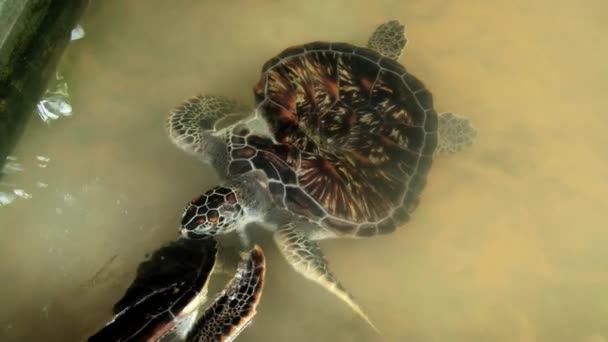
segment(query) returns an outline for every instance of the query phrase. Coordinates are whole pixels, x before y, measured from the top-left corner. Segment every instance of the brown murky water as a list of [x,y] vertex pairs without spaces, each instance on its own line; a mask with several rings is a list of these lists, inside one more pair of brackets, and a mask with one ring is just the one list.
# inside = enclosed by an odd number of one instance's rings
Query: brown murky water
[[[128,284],[134,268],[143,255],[173,237],[184,202],[218,181],[211,170],[174,148],[165,136],[163,122],[169,109],[188,96],[198,92],[222,94],[252,104],[252,89],[264,61],[289,45],[314,40],[332,40],[364,44],[375,27],[389,18],[405,22],[410,42],[401,62],[433,90],[438,111],[452,110],[471,119],[480,132],[476,146],[462,154],[436,160],[421,204],[410,224],[392,235],[362,240],[321,242],[335,271],[383,332],[379,339],[345,305],[312,283],[306,282],[281,259],[267,233],[256,234],[267,253],[269,266],[267,287],[254,324],[241,335],[239,341],[561,341],[602,342],[608,341],[608,218],[608,180],[607,125],[602,118],[606,109],[608,30],[606,1],[378,1],[281,1],[109,1],[95,1],[82,23],[88,36],[74,43],[64,59],[75,115],[46,125],[33,118],[15,154],[25,170],[5,176],[4,183],[30,191],[33,197],[0,207],[0,304],[0,341],[83,341],[109,317],[109,309]],[[40,167],[36,155],[51,158]]]

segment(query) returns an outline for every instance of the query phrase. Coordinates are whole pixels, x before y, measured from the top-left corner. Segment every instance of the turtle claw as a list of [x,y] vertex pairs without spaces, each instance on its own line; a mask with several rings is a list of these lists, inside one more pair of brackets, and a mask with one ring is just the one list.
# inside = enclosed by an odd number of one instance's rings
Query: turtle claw
[[296,226],[294,223],[289,223],[279,227],[274,236],[276,242],[281,252],[290,265],[299,273],[308,279],[313,281],[320,285],[343,301],[375,331],[380,334],[378,329],[352,297],[333,274],[329,268],[328,264],[320,248],[316,242],[307,238]]

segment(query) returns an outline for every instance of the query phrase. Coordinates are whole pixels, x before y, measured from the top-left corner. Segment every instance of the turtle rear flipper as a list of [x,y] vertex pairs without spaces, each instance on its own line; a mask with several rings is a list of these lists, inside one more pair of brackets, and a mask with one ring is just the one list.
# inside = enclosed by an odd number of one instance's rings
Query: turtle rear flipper
[[467,148],[473,144],[477,135],[477,130],[472,125],[468,119],[450,112],[446,112],[438,115],[438,139],[437,146],[435,150],[435,154],[442,155],[457,153]]
[[399,59],[407,43],[407,39],[405,35],[405,28],[398,20],[392,20],[384,23],[377,28],[369,39],[368,42],[367,47],[381,54],[383,56],[395,60]]

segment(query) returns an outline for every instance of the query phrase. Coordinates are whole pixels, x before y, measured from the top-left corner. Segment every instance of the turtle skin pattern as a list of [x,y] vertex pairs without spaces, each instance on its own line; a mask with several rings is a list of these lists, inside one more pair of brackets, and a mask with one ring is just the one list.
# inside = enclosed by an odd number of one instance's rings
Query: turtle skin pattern
[[408,221],[411,212],[416,208],[437,143],[437,114],[433,107],[432,95],[421,82],[395,61],[369,49],[342,43],[315,42],[289,48],[263,65],[261,78],[254,88],[257,109],[270,127],[274,139],[253,134],[243,125],[237,125],[225,135],[229,153],[227,169],[229,175],[236,175],[257,169],[265,172],[269,180],[269,188],[278,204],[321,225],[338,235],[365,236],[390,233],[399,225]]
[[[209,227],[214,227],[214,229],[208,229],[213,236],[217,231],[221,231],[225,225],[225,218],[218,208],[225,203],[234,205],[235,217],[242,218],[244,214],[241,206],[237,202],[237,196],[233,189],[223,186],[216,186],[198,197],[193,199],[190,206],[184,212],[182,221],[187,229],[193,230],[200,225],[205,225]],[[197,236],[194,234],[189,237]]]
[[266,268],[262,251],[256,246],[251,252],[249,258],[242,263],[237,273],[193,328],[193,335],[188,337],[188,341],[204,342],[211,341],[229,341],[233,339],[252,322],[252,318],[256,313],[256,307],[259,302],[264,282]]

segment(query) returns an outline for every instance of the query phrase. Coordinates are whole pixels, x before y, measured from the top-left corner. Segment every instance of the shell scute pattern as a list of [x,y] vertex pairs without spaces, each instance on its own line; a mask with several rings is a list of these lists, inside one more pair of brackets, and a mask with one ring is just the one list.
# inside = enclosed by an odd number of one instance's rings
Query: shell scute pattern
[[328,226],[333,228],[336,231],[343,234],[353,234],[358,226],[356,224],[332,217],[326,217],[321,221],[324,226]]
[[253,166],[252,165],[249,161],[245,160],[236,160],[231,162],[230,161],[228,168],[228,173],[231,174],[242,174],[253,170]]
[[285,189],[287,201],[286,202],[286,207],[292,211],[298,214],[308,217],[312,219],[317,219],[321,218],[325,216],[325,211],[318,204],[314,199],[304,193],[299,187],[287,186]]
[[[292,64],[287,64],[284,57],[277,64],[265,65],[264,69],[276,71],[266,74],[267,82],[259,83],[255,93],[258,97],[258,103],[264,102],[266,111],[273,114],[264,116],[279,142],[292,145],[303,151],[316,152],[319,147],[315,137],[319,135],[318,128],[329,127],[319,122],[320,118],[338,101],[338,69],[332,52],[323,50],[312,54],[305,52],[286,58]],[[300,48],[290,49],[290,51],[305,51]],[[269,91],[272,96],[263,96]],[[300,58],[296,56],[309,56],[309,58]],[[271,85],[268,90],[264,84]]]
[[[380,63],[384,60],[386,60],[386,59],[376,52],[371,50],[367,48],[357,47],[355,47],[353,54],[353,55],[361,57],[375,64]],[[393,63],[395,61],[389,60]],[[401,67],[400,65],[397,66]]]
[[[247,133],[239,136],[233,129],[231,142],[246,141],[246,145],[258,152],[254,155],[248,149],[233,149],[230,173],[252,168],[264,171],[268,177],[270,190],[284,207],[321,224],[340,234],[366,236],[392,232],[399,225],[408,221],[410,212],[417,206],[419,195],[426,183],[426,174],[432,165],[432,156],[437,143],[437,115],[434,109],[432,96],[423,83],[407,72],[400,64],[368,49],[355,47],[349,44],[316,42],[290,48],[264,64],[261,78],[254,88],[257,108],[269,125],[276,141]],[[246,163],[251,167],[234,167]]]
[[296,186],[298,182],[296,171],[300,163],[300,150],[289,145],[275,144],[270,138],[253,134],[247,130],[238,126],[227,133],[228,136],[226,140],[231,142],[228,147],[230,152],[227,172],[231,175],[238,175],[255,169],[263,171],[270,182],[271,192],[279,204],[286,208],[285,193],[284,185],[292,185]]
[[351,54],[355,52],[356,48],[355,46],[350,44],[344,43],[331,43],[331,50],[335,52],[346,54]]

